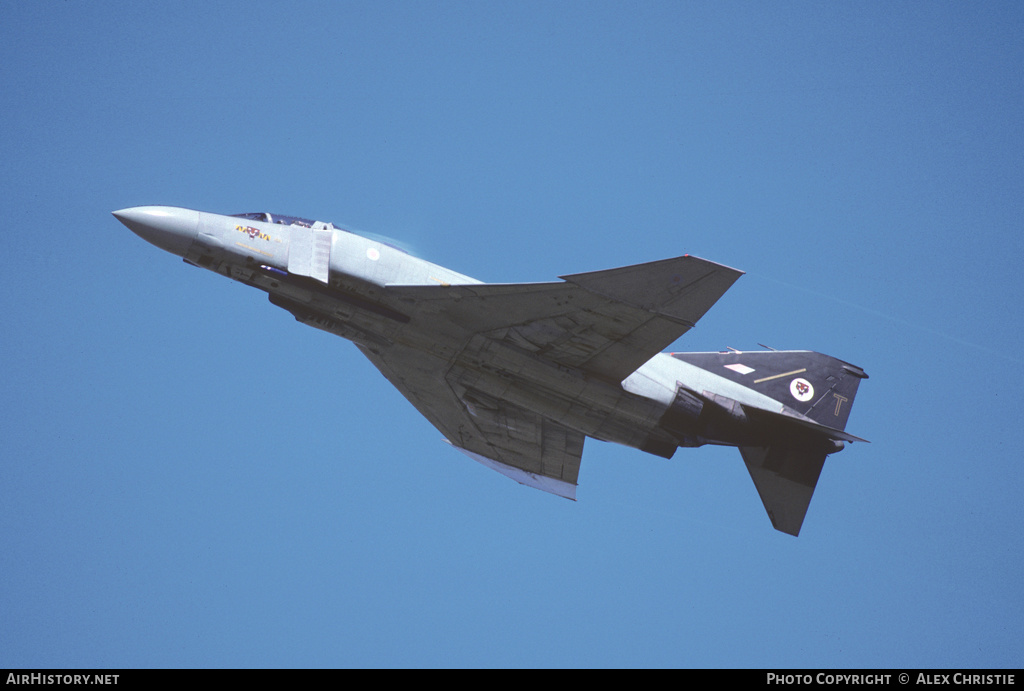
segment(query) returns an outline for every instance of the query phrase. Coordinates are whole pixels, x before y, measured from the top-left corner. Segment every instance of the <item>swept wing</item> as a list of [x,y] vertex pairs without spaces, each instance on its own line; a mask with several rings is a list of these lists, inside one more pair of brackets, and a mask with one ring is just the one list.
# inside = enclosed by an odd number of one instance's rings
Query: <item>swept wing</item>
[[[574,498],[585,435],[543,415],[509,401],[461,386],[459,374],[467,370],[508,367],[510,376],[530,378],[525,369],[586,377],[618,383],[692,327],[743,272],[694,257],[687,256],[610,270],[564,276],[561,283],[511,284],[477,284],[442,286],[387,286],[384,294],[388,303],[413,316],[408,328],[412,332],[433,334],[434,344],[404,343],[400,328],[389,345],[360,349],[396,388],[453,444],[472,458],[520,482],[569,498]],[[502,353],[517,355],[504,364]]]

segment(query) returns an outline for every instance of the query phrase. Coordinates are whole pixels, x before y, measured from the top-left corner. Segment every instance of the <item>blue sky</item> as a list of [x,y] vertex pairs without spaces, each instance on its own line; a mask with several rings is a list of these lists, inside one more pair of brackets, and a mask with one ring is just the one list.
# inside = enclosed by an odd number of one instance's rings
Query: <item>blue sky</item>
[[[586,2],[201,3],[0,2],[0,173],[7,223],[0,349],[7,371],[0,392],[0,667],[392,666],[1021,667],[1024,635],[1020,424],[1024,159],[1024,8],[1020,3]],[[191,267],[130,234],[109,211],[141,204],[166,204],[224,213],[265,210],[320,219],[397,238],[430,260],[489,282],[531,281],[692,253],[748,272],[674,350],[772,347],[819,350],[867,370],[847,431],[872,440],[829,458],[799,539],[774,531],[734,449],[681,450],[670,460],[588,440],[576,503],[519,486],[456,453],[348,342],[300,325],[254,290]]]

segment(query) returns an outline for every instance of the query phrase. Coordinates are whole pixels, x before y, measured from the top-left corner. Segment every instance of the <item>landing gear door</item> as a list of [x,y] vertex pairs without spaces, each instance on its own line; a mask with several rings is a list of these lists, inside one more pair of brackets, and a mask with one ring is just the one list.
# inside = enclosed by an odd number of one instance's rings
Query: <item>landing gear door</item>
[[291,231],[288,261],[288,271],[293,274],[310,277],[327,284],[329,279],[330,254],[332,241],[333,231],[329,229],[314,229],[293,225]]

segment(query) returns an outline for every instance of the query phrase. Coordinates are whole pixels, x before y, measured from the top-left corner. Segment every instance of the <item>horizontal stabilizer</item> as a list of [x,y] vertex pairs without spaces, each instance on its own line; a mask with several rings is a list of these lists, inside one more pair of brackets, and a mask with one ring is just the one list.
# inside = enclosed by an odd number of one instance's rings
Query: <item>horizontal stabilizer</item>
[[778,445],[766,447],[739,447],[742,457],[775,529],[794,536],[798,536],[826,457],[825,451]]
[[770,413],[764,413],[764,411],[757,410],[753,413],[760,416],[769,415],[777,415],[790,421],[803,428],[836,441],[869,443],[869,441],[846,432],[817,423],[810,419],[788,410],[776,414]]

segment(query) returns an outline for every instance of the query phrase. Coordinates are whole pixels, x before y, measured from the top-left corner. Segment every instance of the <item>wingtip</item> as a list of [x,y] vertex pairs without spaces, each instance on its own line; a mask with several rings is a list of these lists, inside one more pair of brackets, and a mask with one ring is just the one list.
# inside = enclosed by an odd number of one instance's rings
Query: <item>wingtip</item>
[[487,457],[456,445],[444,438],[446,443],[475,461],[510,478],[523,485],[568,499],[576,502],[576,484],[551,477],[538,475]]

